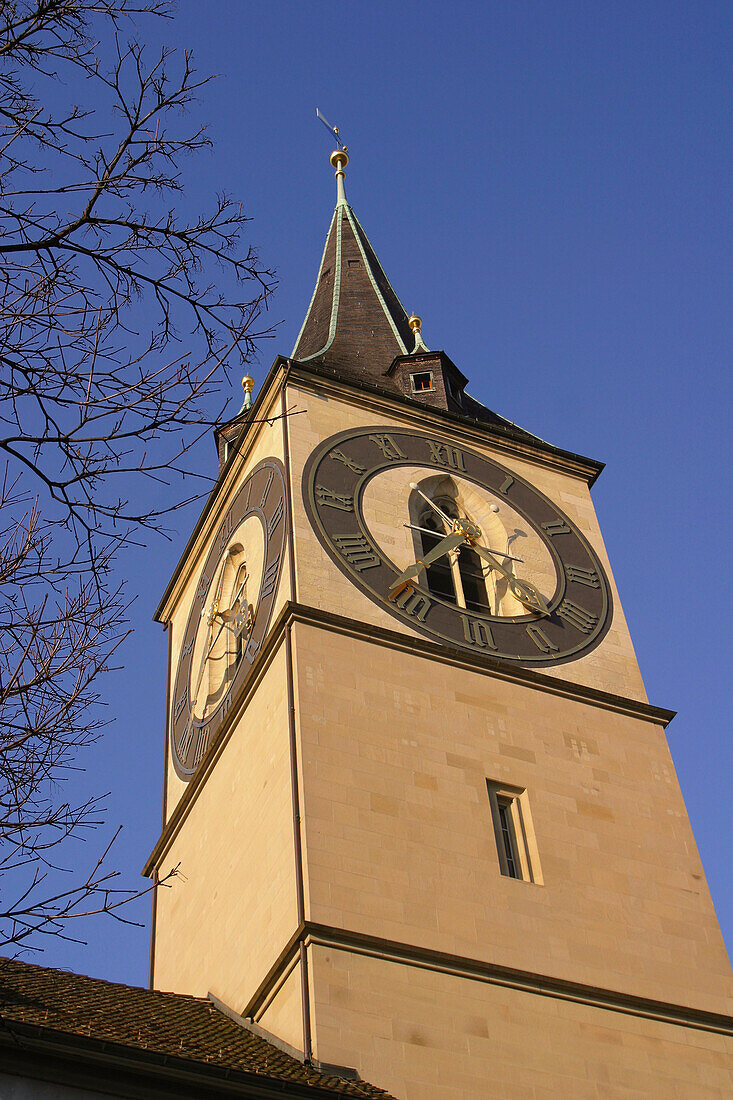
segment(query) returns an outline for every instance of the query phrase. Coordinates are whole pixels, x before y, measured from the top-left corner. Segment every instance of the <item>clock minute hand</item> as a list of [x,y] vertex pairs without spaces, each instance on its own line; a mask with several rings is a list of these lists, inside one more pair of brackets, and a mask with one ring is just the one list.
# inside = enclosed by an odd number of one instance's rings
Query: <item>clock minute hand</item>
[[[213,650],[225,626],[226,625],[222,622],[214,638],[207,645],[202,656],[197,675],[197,681],[193,699],[189,702],[192,708],[195,706],[205,667],[206,662]],[[211,636],[212,626],[209,627],[209,639]]]
[[[403,527],[422,532],[431,536],[435,537],[436,532],[432,530],[411,524],[404,523]],[[506,560],[515,561],[519,563],[523,563],[523,559],[504,553],[498,550],[493,550],[488,548],[492,554],[499,555]]]
[[428,553],[422,559],[418,559],[415,564],[407,568],[390,587],[390,591],[401,587],[408,581],[419,575],[422,570],[427,568],[436,560],[465,542],[465,538],[463,534],[452,533],[444,538]]
[[473,548],[479,555],[506,578],[513,595],[522,603],[533,611],[543,615],[549,615],[549,609],[544,598],[535,586],[530,582],[516,577],[499,562],[488,549],[474,543]]
[[453,520],[451,519],[436,505],[434,501],[423,492],[415,482],[410,483],[410,488],[416,491],[443,520],[447,524],[449,528],[453,528]]

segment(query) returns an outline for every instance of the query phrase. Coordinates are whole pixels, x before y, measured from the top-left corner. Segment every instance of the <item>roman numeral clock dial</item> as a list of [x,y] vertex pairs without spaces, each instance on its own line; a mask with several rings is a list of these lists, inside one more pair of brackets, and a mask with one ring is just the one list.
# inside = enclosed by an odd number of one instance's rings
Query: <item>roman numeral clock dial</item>
[[191,778],[241,690],[261,648],[269,626],[283,561],[287,524],[287,510],[284,473],[280,460],[268,457],[251,471],[219,522],[197,584],[178,660],[171,711],[172,757],[177,774],[184,779]]
[[303,474],[303,495],[307,514],[320,542],[339,569],[374,602],[419,633],[471,652],[538,667],[576,659],[598,644],[608,629],[612,614],[610,586],[598,557],[575,525],[553,502],[524,479],[490,459],[433,434],[397,428],[368,427],[339,433],[325,441],[311,454]]

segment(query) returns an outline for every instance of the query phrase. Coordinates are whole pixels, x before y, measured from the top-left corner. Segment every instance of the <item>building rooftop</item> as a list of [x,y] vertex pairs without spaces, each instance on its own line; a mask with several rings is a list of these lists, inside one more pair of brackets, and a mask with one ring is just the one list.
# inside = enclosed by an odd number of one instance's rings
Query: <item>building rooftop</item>
[[[92,1084],[82,1067],[87,1063],[98,1077],[105,1065],[114,1067],[118,1084],[126,1073],[163,1081],[177,1080],[176,1095],[202,1095],[202,1081],[206,1082],[206,1094],[216,1095],[218,1085],[232,1096],[355,1097],[389,1100],[388,1093],[364,1081],[346,1079],[330,1069],[307,1065],[255,1031],[247,1022],[221,1011],[212,1000],[114,983],[14,960],[0,958],[0,1041],[4,1071],[52,1079],[67,1079],[59,1068],[60,1051],[72,1052],[79,1083]],[[30,1057],[33,1070],[23,1072],[23,1055]]]

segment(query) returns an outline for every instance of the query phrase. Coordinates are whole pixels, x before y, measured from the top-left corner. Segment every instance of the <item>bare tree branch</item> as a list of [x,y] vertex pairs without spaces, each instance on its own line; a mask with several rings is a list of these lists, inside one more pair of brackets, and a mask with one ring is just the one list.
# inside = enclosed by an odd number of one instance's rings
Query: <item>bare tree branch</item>
[[181,478],[203,476],[185,463],[192,445],[224,414],[221,386],[229,366],[249,361],[258,340],[271,332],[259,322],[275,280],[242,236],[248,220],[239,203],[221,193],[206,210],[194,209],[185,191],[184,160],[211,145],[205,130],[186,117],[209,78],[197,75],[190,53],[164,48],[153,54],[137,35],[140,19],[171,16],[168,0],[0,0],[0,456],[0,774],[0,944],[36,945],[45,934],[67,936],[70,918],[104,912],[126,921],[119,909],[139,892],[118,888],[104,852],[89,874],[59,889],[63,845],[101,824],[104,799],[64,797],[80,751],[94,742],[106,724],[99,678],[112,669],[129,631],[127,599],[116,576],[116,556],[146,531],[160,531],[167,513],[181,504]]

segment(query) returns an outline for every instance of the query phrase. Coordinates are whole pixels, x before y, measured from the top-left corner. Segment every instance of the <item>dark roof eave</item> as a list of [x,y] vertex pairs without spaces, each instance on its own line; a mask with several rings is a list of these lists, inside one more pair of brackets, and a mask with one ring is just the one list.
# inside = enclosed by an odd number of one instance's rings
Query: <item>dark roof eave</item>
[[342,384],[380,396],[415,411],[422,410],[454,424],[468,426],[522,444],[531,446],[542,453],[584,466],[589,474],[588,485],[593,485],[605,467],[605,463],[555,446],[507,421],[506,425],[489,423],[483,420],[431,406],[425,406],[411,398],[386,389],[371,382],[344,375],[336,369],[289,359],[290,367],[313,375],[335,380]]
[[[176,1085],[176,1090],[161,1095],[197,1097],[201,1095],[243,1095],[258,1100],[289,1096],[293,1100],[333,1100],[339,1093],[309,1083],[265,1076],[259,1073],[150,1050],[112,1041],[9,1019],[0,1033],[0,1049],[4,1053],[3,1063],[5,1071],[13,1074],[14,1062],[18,1073],[24,1055],[32,1055],[33,1076],[41,1076],[43,1067],[38,1058],[45,1056],[50,1060],[47,1080],[57,1080],[61,1071],[65,1083],[83,1081],[86,1087],[98,1085],[98,1081],[90,1081],[86,1073],[96,1070],[98,1076],[112,1076],[123,1095],[139,1095],[141,1074],[153,1078],[158,1085]],[[129,1082],[119,1078],[121,1074],[129,1074]]]

